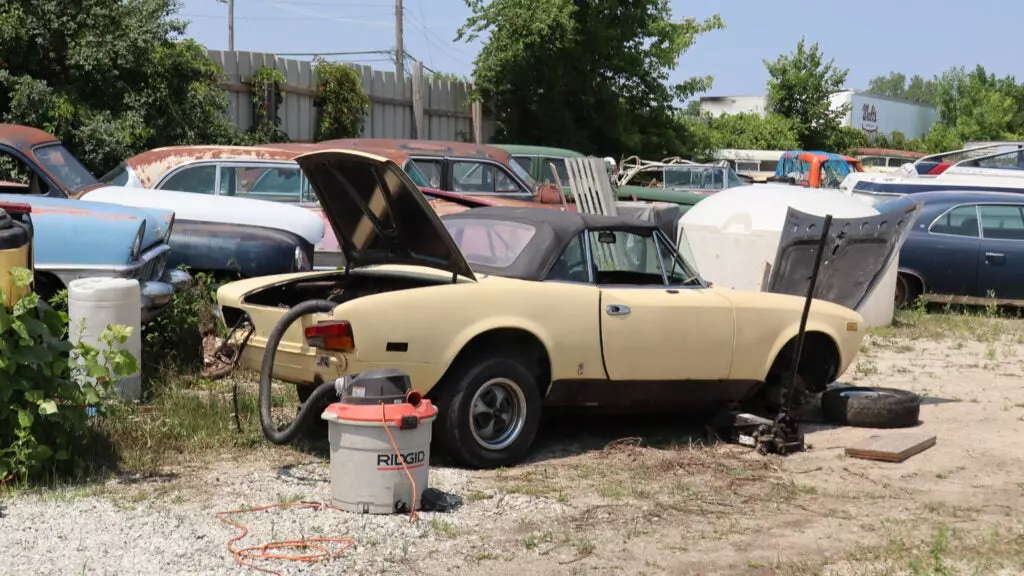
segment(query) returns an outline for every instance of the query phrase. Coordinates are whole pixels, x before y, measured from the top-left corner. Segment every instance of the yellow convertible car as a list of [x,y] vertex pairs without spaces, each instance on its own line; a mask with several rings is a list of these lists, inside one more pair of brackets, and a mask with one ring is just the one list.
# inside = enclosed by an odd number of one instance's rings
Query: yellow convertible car
[[[332,224],[347,263],[345,270],[298,273],[249,279],[222,285],[216,297],[227,324],[251,324],[251,335],[242,350],[242,365],[298,386],[309,405],[340,376],[393,367],[409,374],[414,389],[432,399],[441,410],[433,431],[436,447],[469,468],[510,465],[525,455],[533,442],[544,406],[707,407],[725,403],[778,397],[780,376],[791,358],[804,298],[770,293],[741,292],[709,287],[655,223],[632,218],[591,215],[543,208],[483,207],[439,218],[400,166],[367,152],[317,151],[297,158]],[[815,299],[811,308],[797,382],[809,391],[820,391],[847,369],[865,334],[861,315],[842,306]],[[264,430],[272,440],[279,437],[264,424]]]

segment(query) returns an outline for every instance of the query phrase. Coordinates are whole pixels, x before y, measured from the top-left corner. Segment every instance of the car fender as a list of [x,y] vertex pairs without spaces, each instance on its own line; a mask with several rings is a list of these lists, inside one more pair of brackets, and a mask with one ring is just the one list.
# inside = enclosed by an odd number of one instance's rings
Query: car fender
[[[284,230],[256,226],[188,221],[176,222],[170,241],[171,251],[167,265],[172,269],[184,264],[194,270],[210,272],[230,272],[245,278],[274,275],[312,269],[313,246],[301,236]],[[301,252],[301,258],[296,259],[296,248]]]
[[4,201],[25,203],[31,206],[34,226],[34,251],[37,270],[44,271],[94,269],[116,273],[115,268],[129,265],[131,261],[131,249],[141,227],[145,226],[143,249],[147,249],[146,238],[155,238],[161,235],[154,229],[161,223],[148,221],[145,212],[131,207],[58,198],[34,196],[0,195],[0,200]]
[[[816,332],[823,333],[831,339],[837,350],[839,355],[837,371],[837,377],[844,372],[853,359],[853,354],[844,353],[844,343],[836,329],[830,323],[809,317],[806,326],[805,333]],[[770,349],[771,351],[765,359],[762,371],[762,381],[766,379],[773,365],[784,346],[799,334],[799,318],[795,318],[793,322],[782,327],[779,332]],[[863,321],[858,324],[858,331],[863,330]]]
[[498,315],[483,318],[476,322],[466,326],[452,339],[443,356],[446,366],[449,367],[472,340],[480,335],[494,330],[505,329],[520,330],[530,334],[539,340],[549,357],[549,362],[553,365],[554,359],[550,357],[553,349],[553,339],[548,331],[537,322],[521,316],[511,315]]

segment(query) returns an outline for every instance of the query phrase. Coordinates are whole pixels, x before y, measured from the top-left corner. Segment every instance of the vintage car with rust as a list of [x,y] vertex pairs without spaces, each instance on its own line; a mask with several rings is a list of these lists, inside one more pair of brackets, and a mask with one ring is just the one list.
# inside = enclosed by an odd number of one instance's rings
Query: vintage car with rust
[[537,182],[507,150],[494,146],[452,141],[385,139],[378,138],[326,140],[317,144],[324,148],[363,150],[392,160],[416,179],[424,176],[428,184],[416,183],[422,187],[468,195],[549,204],[563,205],[565,201],[563,192],[553,183]]
[[140,282],[142,319],[147,321],[157,316],[172,300],[174,293],[189,285],[192,279],[189,273],[167,266],[171,250],[168,241],[176,219],[170,210],[144,209],[106,203],[68,199],[57,193],[45,194],[56,186],[33,159],[38,158],[50,164],[49,169],[71,185],[89,185],[93,176],[58,142],[38,138],[43,132],[29,128],[0,124],[0,203],[26,204],[30,207],[32,216],[36,292],[45,299],[51,298],[77,278],[104,276],[134,278]]
[[92,204],[69,204],[85,210],[95,210],[93,204],[120,205],[116,210],[143,209],[138,211],[175,215],[175,234],[169,238],[170,251],[164,263],[169,270],[186,265],[193,271],[209,272],[230,277],[247,277],[312,269],[313,246],[323,238],[325,226],[321,219],[307,210],[260,200],[215,196],[198,203],[194,194],[164,190],[156,191],[103,183],[95,178],[61,142],[47,132],[26,126],[0,124],[0,162],[15,166],[22,176],[20,185],[8,185],[5,191],[42,199],[88,201]]
[[[301,273],[237,281],[218,288],[217,301],[224,319],[235,328],[227,343],[241,345],[241,364],[260,371],[260,412],[265,435],[274,442],[290,442],[301,425],[333,392],[336,378],[380,368],[398,368],[409,374],[414,388],[437,403],[441,415],[433,427],[436,444],[457,461],[469,467],[505,466],[524,457],[533,441],[544,405],[602,406],[705,407],[743,400],[777,403],[780,380],[798,330],[804,299],[789,295],[732,291],[709,287],[656,223],[635,218],[593,215],[538,208],[483,207],[439,218],[405,172],[386,158],[361,151],[317,151],[296,158],[328,216],[348,262],[345,271]],[[866,331],[859,313],[818,299],[811,305],[806,343],[797,379],[805,389],[819,391],[842,374],[854,358]],[[280,430],[271,420],[270,387],[273,378],[296,384],[304,403],[292,425]]]

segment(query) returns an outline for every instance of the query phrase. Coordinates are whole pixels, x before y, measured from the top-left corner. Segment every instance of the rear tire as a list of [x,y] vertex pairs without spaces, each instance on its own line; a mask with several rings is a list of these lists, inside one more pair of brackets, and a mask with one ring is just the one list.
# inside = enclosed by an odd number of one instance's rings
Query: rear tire
[[440,389],[436,397],[439,414],[433,425],[433,437],[441,451],[461,465],[470,468],[495,468],[516,463],[528,453],[539,427],[542,400],[535,377],[517,358],[496,354],[469,357],[455,366],[439,385]]
[[865,428],[900,428],[918,425],[921,399],[917,394],[903,390],[887,388],[859,387],[842,387],[828,390],[821,395],[822,416],[829,423]]
[[897,278],[894,299],[894,304],[896,309],[912,306],[917,299],[921,292],[917,279],[909,275],[900,273]]

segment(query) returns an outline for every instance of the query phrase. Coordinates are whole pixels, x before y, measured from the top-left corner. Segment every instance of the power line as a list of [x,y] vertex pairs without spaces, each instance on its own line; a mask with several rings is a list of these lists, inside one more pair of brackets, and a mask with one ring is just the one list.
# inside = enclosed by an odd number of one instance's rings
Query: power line
[[[411,14],[408,14],[411,23],[420,30],[424,38],[429,44],[433,45],[443,52],[457,60],[461,60],[465,63],[470,62],[474,57],[450,45],[452,43],[443,39],[434,33],[421,21]],[[431,35],[442,43],[440,44],[430,39]],[[462,57],[471,59],[468,61],[454,55],[459,53]]]

